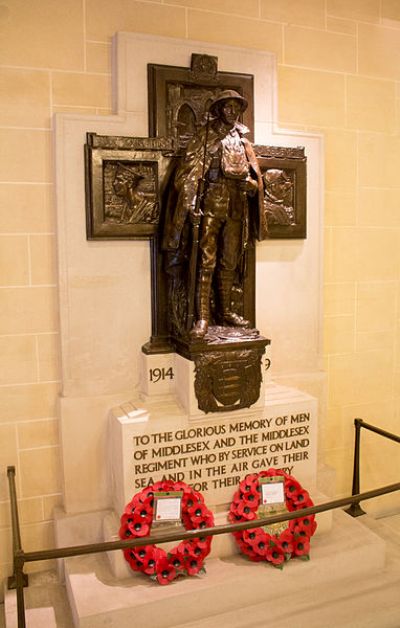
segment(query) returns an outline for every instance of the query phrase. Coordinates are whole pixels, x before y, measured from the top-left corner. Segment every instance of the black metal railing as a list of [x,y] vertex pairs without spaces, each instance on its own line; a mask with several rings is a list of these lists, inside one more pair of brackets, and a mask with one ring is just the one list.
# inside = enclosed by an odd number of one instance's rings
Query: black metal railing
[[[360,457],[361,435],[361,428],[377,433],[379,435],[398,443],[400,443],[400,437],[392,433],[371,424],[365,422],[359,418],[354,419],[355,433],[354,459],[353,468],[352,496],[356,495],[360,493]],[[367,513],[360,507],[359,502],[354,501],[346,511],[350,516],[357,517]]]
[[[16,588],[17,600],[18,628],[25,628],[24,586],[28,584],[27,576],[23,571],[25,563],[119,550],[153,544],[191,539],[199,537],[199,529],[182,532],[172,532],[161,535],[144,537],[131,540],[114,541],[28,552],[22,550],[15,482],[15,467],[11,466],[7,468],[11,507],[13,543],[13,559],[14,573],[9,579],[9,588]],[[359,502],[400,490],[399,482],[361,493],[359,492],[360,432],[361,426],[400,443],[400,437],[363,422],[360,418],[355,420],[356,436],[354,463],[353,488],[351,496],[332,500],[315,506],[251,521],[216,526],[202,529],[201,536],[215,536],[273,524],[344,507],[349,504],[359,508]],[[354,514],[350,507],[346,512],[354,516],[365,513],[361,511]]]

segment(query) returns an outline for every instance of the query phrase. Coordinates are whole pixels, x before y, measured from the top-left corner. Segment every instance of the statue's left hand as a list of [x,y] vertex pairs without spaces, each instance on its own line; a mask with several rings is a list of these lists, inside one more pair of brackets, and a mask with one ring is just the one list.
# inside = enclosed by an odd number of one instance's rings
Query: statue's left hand
[[254,196],[258,190],[258,186],[257,181],[256,181],[250,177],[248,177],[240,183],[243,190],[247,192],[250,196]]

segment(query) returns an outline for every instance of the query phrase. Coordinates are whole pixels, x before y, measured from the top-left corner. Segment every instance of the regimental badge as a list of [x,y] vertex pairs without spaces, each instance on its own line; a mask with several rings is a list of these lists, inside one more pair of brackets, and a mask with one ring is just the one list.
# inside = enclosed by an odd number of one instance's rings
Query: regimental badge
[[254,348],[228,351],[217,351],[205,352],[195,357],[195,391],[198,402],[199,409],[207,413],[213,412],[234,410],[249,407],[255,403],[259,398],[262,379],[261,370],[261,359],[263,351]]

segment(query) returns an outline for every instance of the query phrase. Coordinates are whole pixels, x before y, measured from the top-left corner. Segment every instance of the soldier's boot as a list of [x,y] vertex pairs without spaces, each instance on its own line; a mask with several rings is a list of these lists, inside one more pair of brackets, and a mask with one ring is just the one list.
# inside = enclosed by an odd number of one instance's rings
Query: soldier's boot
[[203,271],[200,273],[197,291],[197,301],[198,319],[194,327],[190,332],[190,337],[193,339],[200,339],[204,337],[208,331],[210,316],[210,297],[211,293],[212,271]]
[[231,326],[249,328],[250,326],[250,321],[233,311],[231,305],[233,281],[234,281],[234,272],[232,271],[223,270],[219,272],[218,281],[219,295],[222,308],[222,316],[223,324]]

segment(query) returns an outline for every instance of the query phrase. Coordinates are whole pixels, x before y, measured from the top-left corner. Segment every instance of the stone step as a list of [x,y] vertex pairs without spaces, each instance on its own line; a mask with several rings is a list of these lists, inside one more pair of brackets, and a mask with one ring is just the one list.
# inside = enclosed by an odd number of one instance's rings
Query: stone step
[[393,578],[393,574],[381,572],[371,571],[357,579],[344,577],[331,583],[327,586],[325,582],[307,589],[303,587],[295,592],[289,592],[290,597],[271,601],[268,594],[267,600],[259,604],[230,611],[200,620],[192,621],[177,625],[173,628],[263,628],[267,626],[277,628],[399,628],[400,622],[399,592],[400,582],[398,572],[397,578]]
[[[53,571],[34,572],[29,574],[29,586],[24,589],[25,608],[26,628],[73,628],[73,622],[69,605],[64,588],[60,583],[57,573]],[[16,590],[8,590],[6,580],[4,587],[4,606],[5,628],[18,628]]]
[[[106,625],[111,628],[129,628],[133,625],[160,628],[183,626],[232,626],[251,626],[245,611],[260,613],[268,612],[275,615],[276,622],[292,608],[291,599],[302,593],[307,594],[317,589],[328,590],[345,579],[350,583],[359,581],[367,574],[378,573],[384,569],[386,542],[359,520],[350,517],[341,511],[335,511],[330,533],[312,538],[310,562],[292,559],[282,571],[265,564],[255,564],[240,556],[207,560],[207,574],[202,577],[180,579],[164,587],[155,584],[142,574],[132,574],[131,578],[119,580],[113,576],[106,555],[98,555],[70,558],[65,561],[66,584],[75,626],[82,628],[90,628]],[[239,623],[233,622],[237,616]]]
[[400,624],[400,606],[399,601],[400,579],[400,514],[388,518],[376,520],[366,515],[357,520],[375,533],[386,542],[386,557],[384,569],[369,569],[359,576],[350,578],[343,572],[343,577],[327,584],[324,579],[317,585],[306,588],[301,587],[296,591],[290,593],[290,599],[283,604],[275,603],[271,604],[269,597],[258,604],[208,617],[203,620],[189,621],[174,628],[263,628],[267,625],[276,628],[351,628],[398,628]]

